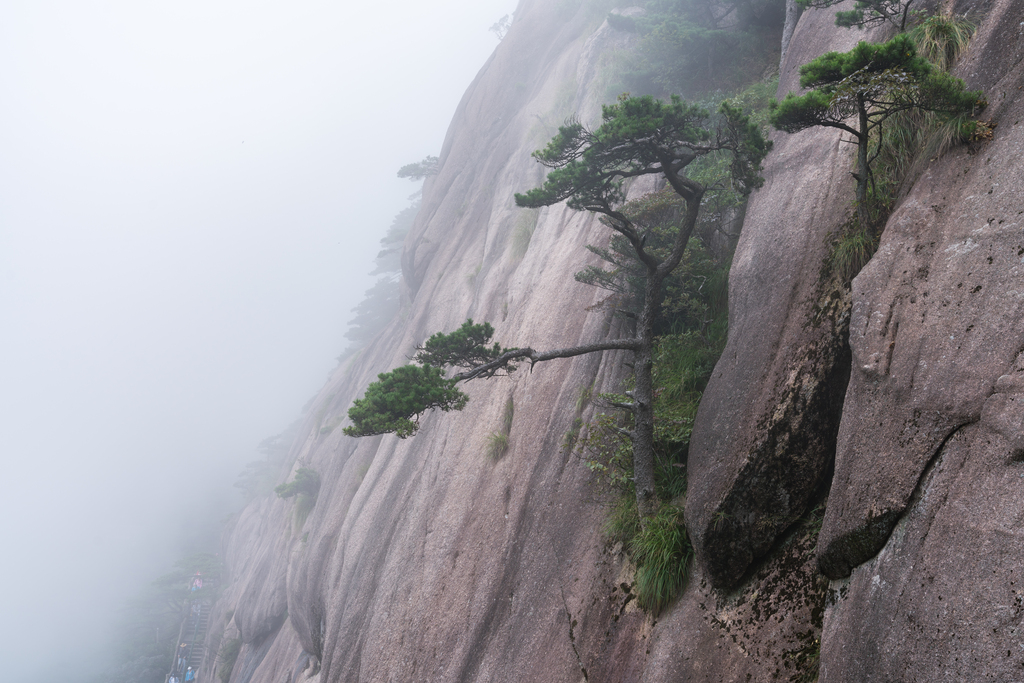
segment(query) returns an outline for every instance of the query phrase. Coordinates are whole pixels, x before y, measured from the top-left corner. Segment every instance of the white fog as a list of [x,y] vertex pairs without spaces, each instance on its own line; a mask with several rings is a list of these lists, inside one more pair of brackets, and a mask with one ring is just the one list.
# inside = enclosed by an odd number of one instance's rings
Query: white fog
[[197,533],[242,505],[233,483],[262,439],[285,430],[321,385],[346,345],[345,326],[368,286],[380,239],[419,184],[396,178],[398,167],[437,153],[460,97],[498,42],[488,27],[514,10],[514,0],[435,0],[427,3],[241,2],[179,0],[175,2],[6,2],[0,25],[0,414],[2,582],[7,592],[0,638],[5,680],[30,683],[93,681],[110,665],[113,629],[125,600],[200,542]]

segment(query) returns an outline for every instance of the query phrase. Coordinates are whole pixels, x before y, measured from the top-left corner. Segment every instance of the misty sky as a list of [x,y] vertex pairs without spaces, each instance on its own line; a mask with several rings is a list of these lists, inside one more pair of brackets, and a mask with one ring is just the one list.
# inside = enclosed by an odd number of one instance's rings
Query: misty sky
[[224,514],[241,501],[230,483],[264,437],[283,431],[322,384],[345,345],[345,325],[367,286],[379,240],[417,186],[394,175],[400,166],[438,152],[457,102],[498,41],[488,27],[515,8],[515,0],[445,0],[377,2],[69,1],[34,0],[0,5],[0,544],[0,577],[6,590],[0,636],[4,680],[45,683],[89,679],[103,666],[110,628],[122,599],[176,561],[196,519]]

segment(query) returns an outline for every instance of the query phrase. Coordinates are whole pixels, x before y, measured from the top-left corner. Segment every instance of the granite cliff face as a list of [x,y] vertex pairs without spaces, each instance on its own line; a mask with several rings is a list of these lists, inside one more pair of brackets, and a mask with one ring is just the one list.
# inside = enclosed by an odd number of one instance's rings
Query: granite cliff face
[[[820,276],[829,238],[851,212],[850,149],[830,130],[778,135],[765,167],[766,186],[752,196],[730,278],[730,337],[701,405],[691,447],[687,523],[698,558],[687,592],[656,620],[635,608],[629,562],[601,536],[605,498],[587,468],[561,446],[566,432],[591,413],[581,390],[612,391],[625,373],[621,352],[550,362],[508,378],[467,385],[472,400],[462,413],[430,415],[414,439],[344,437],[339,426],[350,403],[378,373],[400,364],[431,332],[453,329],[468,317],[492,322],[502,345],[564,346],[618,335],[599,291],[571,279],[592,257],[582,245],[604,242],[607,231],[591,217],[558,206],[535,212],[515,208],[511,194],[539,184],[543,170],[529,157],[573,111],[592,124],[604,96],[603,65],[613,50],[628,48],[631,35],[612,30],[598,13],[540,0],[523,0],[512,27],[461,102],[403,253],[403,312],[374,344],[334,373],[305,416],[291,466],[316,468],[324,483],[308,519],[296,519],[293,500],[261,499],[244,510],[227,539],[228,583],[216,609],[209,647],[235,637],[244,642],[230,683],[378,681],[677,681],[789,680],[820,665],[821,681],[937,680],[950,671],[992,673],[993,680],[1020,679],[1024,587],[1020,573],[1020,481],[1024,475],[1023,184],[1020,161],[1024,146],[1024,3],[1005,0],[969,7],[983,22],[957,74],[988,94],[995,137],[934,159],[892,214],[877,254],[849,289]],[[867,35],[833,27],[831,11],[808,11],[798,21],[782,69],[780,91],[795,89],[798,66],[827,50],[845,50]],[[497,461],[486,456],[487,438],[513,411],[508,451]],[[806,513],[829,495],[823,522]],[[213,680],[219,663],[210,657],[200,680]]]

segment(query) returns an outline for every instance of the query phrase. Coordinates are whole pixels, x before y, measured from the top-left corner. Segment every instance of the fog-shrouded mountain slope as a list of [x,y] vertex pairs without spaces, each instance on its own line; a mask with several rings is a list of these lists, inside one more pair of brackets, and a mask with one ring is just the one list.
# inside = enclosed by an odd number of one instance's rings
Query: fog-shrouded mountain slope
[[[226,538],[227,578],[208,633],[208,652],[242,641],[229,683],[417,681],[721,681],[812,680],[819,660],[821,681],[1017,680],[1024,679],[1021,513],[1024,493],[1024,264],[1024,124],[1024,4],[1019,0],[953,3],[948,10],[974,13],[981,26],[955,72],[990,100],[984,116],[996,124],[993,140],[955,148],[929,162],[891,215],[876,255],[849,287],[822,275],[829,239],[852,214],[852,150],[833,129],[774,135],[762,188],[751,197],[730,277],[730,340],[701,402],[690,451],[686,518],[697,556],[687,590],[656,619],[636,607],[628,558],[602,535],[607,498],[591,471],[562,445],[566,432],[594,409],[582,396],[620,388],[629,354],[618,352],[554,361],[464,388],[471,398],[465,411],[427,415],[415,438],[343,436],[346,410],[378,373],[402,364],[431,333],[453,330],[467,318],[492,322],[501,345],[551,348],[616,337],[619,323],[602,304],[603,291],[574,281],[573,274],[596,260],[583,245],[607,243],[607,230],[595,218],[557,206],[538,211],[517,209],[511,195],[540,184],[544,170],[530,157],[571,113],[593,125],[607,96],[608,63],[615,50],[629,49],[634,35],[613,29],[590,4],[523,0],[509,31],[461,101],[403,252],[403,311],[375,341],[337,369],[309,408],[282,482],[302,466],[318,471],[322,487],[308,518],[297,517],[295,499],[261,498],[244,509]],[[809,10],[799,19],[782,66],[779,93],[797,89],[798,66],[829,50],[845,50],[876,34],[836,28],[831,11]],[[486,456],[489,437],[512,409],[508,451],[498,460]],[[216,680],[224,659],[208,655],[199,680]],[[821,529],[807,513],[828,497]],[[638,181],[629,190],[634,197],[656,188]]]

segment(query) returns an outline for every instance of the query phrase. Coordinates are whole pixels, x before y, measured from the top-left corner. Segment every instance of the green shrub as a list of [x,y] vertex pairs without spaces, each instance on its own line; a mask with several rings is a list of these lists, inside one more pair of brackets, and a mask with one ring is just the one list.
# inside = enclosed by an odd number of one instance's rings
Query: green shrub
[[320,476],[316,471],[309,468],[301,468],[296,471],[295,479],[291,482],[279,485],[275,490],[280,498],[287,498],[296,497],[296,502],[294,510],[294,524],[296,532],[301,529],[315,505],[321,484]]
[[632,557],[637,566],[634,586],[639,606],[656,615],[676,597],[685,585],[689,562],[693,553],[683,522],[682,510],[672,505],[663,505],[661,509],[634,538],[630,546]]
[[218,658],[220,666],[218,672],[218,677],[222,683],[228,683],[241,649],[242,643],[241,638],[235,638],[225,641],[218,654]]
[[846,230],[833,245],[829,258],[830,269],[846,282],[850,282],[868,262],[878,246],[878,238],[867,231],[862,229],[857,224]]
[[310,468],[299,468],[296,472],[294,480],[291,482],[282,484],[276,487],[275,491],[280,498],[289,498],[301,494],[305,494],[315,499],[321,486],[321,482],[319,474],[314,470]]

